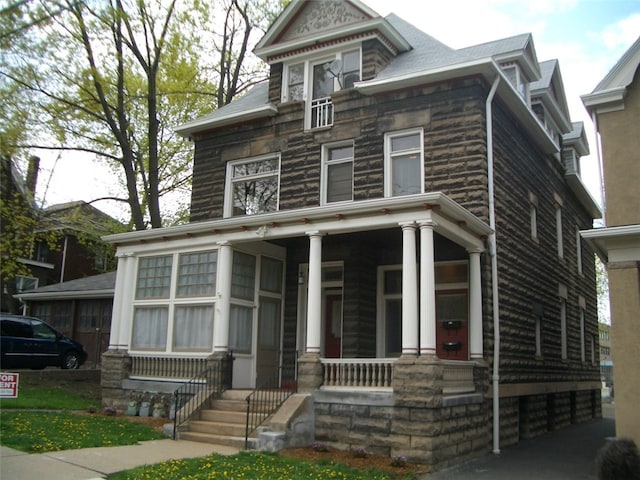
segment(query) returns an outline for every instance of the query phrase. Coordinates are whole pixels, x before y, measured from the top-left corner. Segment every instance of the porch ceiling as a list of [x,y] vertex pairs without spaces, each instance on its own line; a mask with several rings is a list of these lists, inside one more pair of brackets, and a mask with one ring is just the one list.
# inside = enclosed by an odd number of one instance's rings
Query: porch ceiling
[[236,243],[304,236],[311,232],[319,232],[325,234],[336,234],[392,228],[408,222],[432,222],[435,231],[469,250],[482,251],[486,248],[484,239],[493,231],[488,225],[441,192],[431,192],[425,194],[368,200],[344,204],[316,207],[187,224],[173,227],[105,236],[102,240],[115,244],[121,253],[132,253],[157,249],[192,247],[222,242]]

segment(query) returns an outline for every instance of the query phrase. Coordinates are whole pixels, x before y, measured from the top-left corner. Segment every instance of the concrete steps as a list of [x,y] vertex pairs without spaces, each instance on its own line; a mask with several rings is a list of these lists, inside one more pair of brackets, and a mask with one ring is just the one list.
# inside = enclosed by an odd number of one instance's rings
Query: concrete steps
[[[246,397],[252,391],[248,390],[229,390],[224,392],[221,398],[212,401],[210,407],[200,411],[197,416],[185,424],[186,431],[180,431],[180,439],[235,447],[241,449],[245,449],[246,409]],[[248,449],[256,448],[257,440],[257,433],[255,432],[248,440]]]

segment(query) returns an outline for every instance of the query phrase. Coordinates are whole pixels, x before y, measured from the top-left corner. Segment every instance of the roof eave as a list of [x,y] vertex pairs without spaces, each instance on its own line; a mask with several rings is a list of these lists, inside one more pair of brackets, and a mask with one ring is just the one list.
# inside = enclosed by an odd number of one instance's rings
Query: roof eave
[[624,107],[624,100],[627,90],[626,86],[622,86],[583,95],[581,97],[583,103],[586,109],[591,113],[595,112],[615,110]]
[[188,138],[195,134],[203,131],[257,119],[262,118],[275,116],[278,112],[277,108],[274,104],[270,103],[269,104],[246,111],[229,114],[214,118],[201,118],[184,124],[177,127],[175,131],[184,138]]
[[14,297],[22,301],[45,300],[53,300],[73,298],[73,299],[78,298],[113,298],[115,289],[102,289],[100,290],[72,291],[64,291],[29,293],[27,292],[14,295]]
[[581,177],[577,173],[573,172],[565,175],[569,187],[593,219],[601,219],[603,215],[600,207],[593,197],[591,195],[582,181]]

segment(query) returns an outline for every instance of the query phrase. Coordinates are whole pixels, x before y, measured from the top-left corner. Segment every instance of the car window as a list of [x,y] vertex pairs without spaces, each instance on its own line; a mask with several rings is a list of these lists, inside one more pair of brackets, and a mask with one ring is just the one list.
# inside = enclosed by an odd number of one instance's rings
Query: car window
[[21,322],[17,322],[9,320],[2,320],[1,325],[1,336],[8,336],[26,338],[32,338],[32,330],[29,325]]
[[33,335],[34,338],[43,339],[56,339],[57,336],[55,331],[47,325],[41,322],[37,321],[32,321]]

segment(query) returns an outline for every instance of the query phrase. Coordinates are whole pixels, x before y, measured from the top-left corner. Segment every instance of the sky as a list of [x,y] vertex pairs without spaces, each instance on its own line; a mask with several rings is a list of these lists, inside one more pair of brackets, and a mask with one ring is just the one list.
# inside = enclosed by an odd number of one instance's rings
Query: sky
[[[579,96],[590,93],[640,35],[640,0],[369,0],[364,0],[365,4],[383,16],[394,13],[445,44],[456,49],[525,33],[531,33],[539,61],[558,59],[572,121],[584,121],[592,154],[582,158],[582,177],[593,197],[600,202],[600,186],[594,128]],[[47,205],[76,200],[88,201],[117,193],[117,187],[106,181],[111,175],[106,168],[70,154],[64,154],[56,162],[51,155],[43,155],[38,190],[41,196],[46,191],[45,201]],[[127,219],[119,207],[110,202],[97,202],[94,206],[120,219]]]

